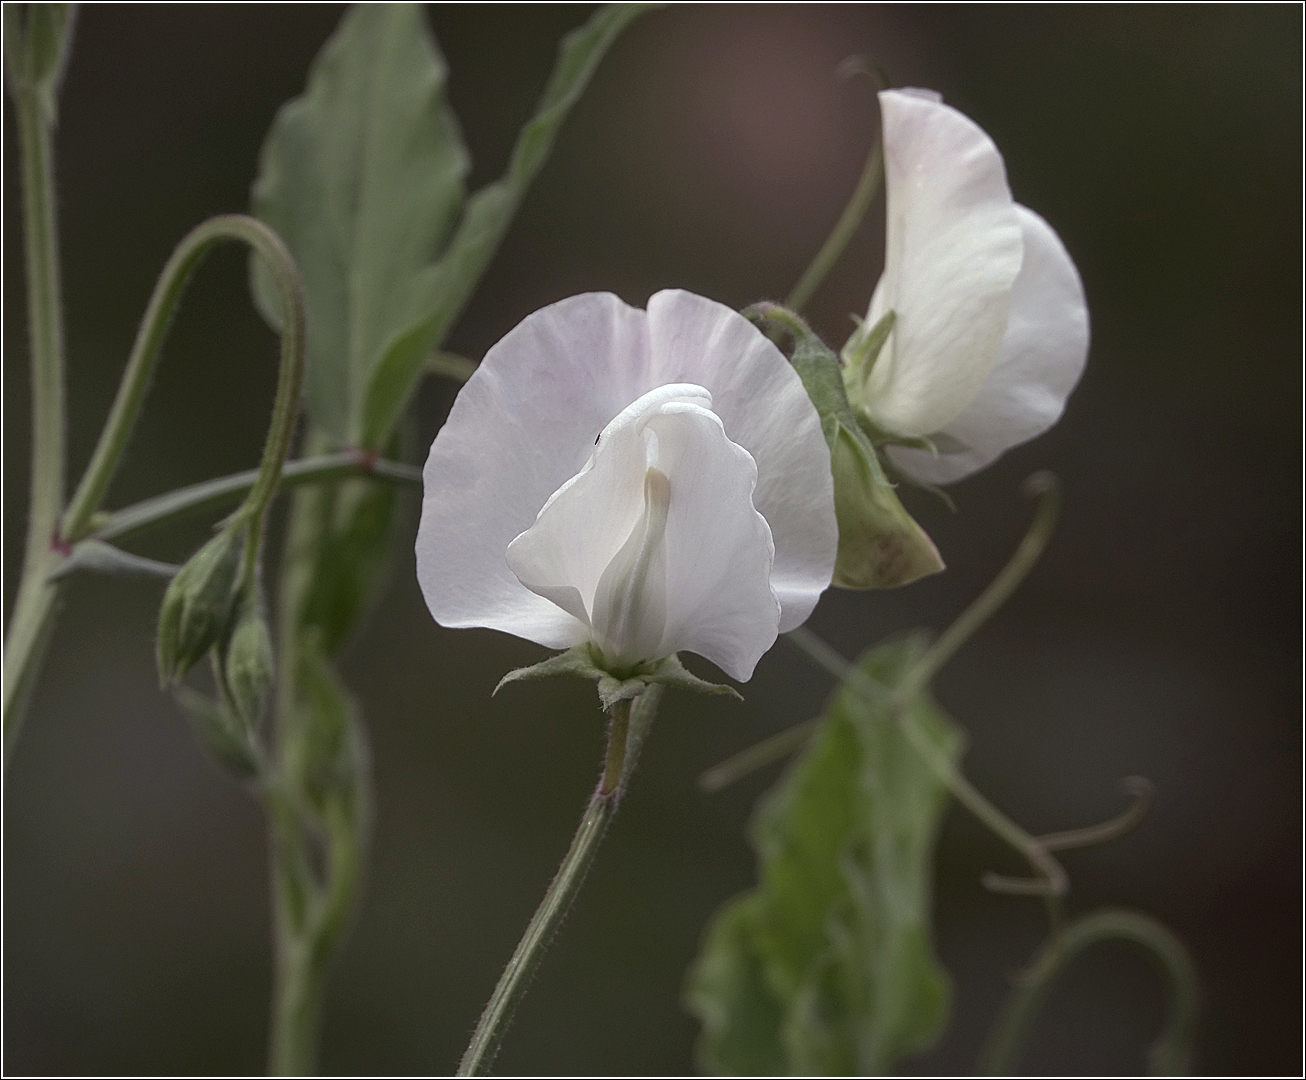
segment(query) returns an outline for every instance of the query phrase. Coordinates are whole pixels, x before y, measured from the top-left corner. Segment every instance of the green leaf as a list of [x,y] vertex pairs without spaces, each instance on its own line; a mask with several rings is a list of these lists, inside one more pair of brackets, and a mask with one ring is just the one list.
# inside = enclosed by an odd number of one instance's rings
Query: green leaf
[[703,1031],[699,1044],[700,1067],[708,1074],[783,1075],[789,1071],[780,1035],[783,1013],[780,1001],[767,987],[757,938],[761,897],[751,894],[730,904],[717,914],[707,933],[703,949],[695,964],[685,998],[686,1006],[702,1021]]
[[[948,1010],[949,983],[933,954],[930,924],[932,855],[948,792],[903,735],[894,716],[845,686],[836,696],[820,732],[757,810],[751,832],[762,879],[758,888],[726,906],[715,918],[691,975],[686,1003],[704,1024],[698,1055],[705,1070],[718,1073],[883,1074],[908,1055],[927,1047],[942,1029]],[[888,688],[899,685],[922,650],[919,642],[898,639],[873,649],[858,662],[862,671]],[[909,717],[952,760],[959,758],[963,740],[958,728],[923,695],[909,705]]]
[[293,729],[283,736],[283,750],[289,773],[308,803],[320,817],[327,817],[332,807],[344,808],[346,818],[361,820],[365,813],[369,768],[367,748],[357,706],[340,678],[309,634],[300,642],[296,686],[296,715]]
[[584,26],[564,37],[554,71],[533,117],[520,132],[508,169],[501,179],[479,190],[472,198],[443,258],[425,270],[415,288],[424,316],[390,342],[368,387],[359,443],[366,447],[381,446],[394,426],[422,372],[427,356],[441,343],[490,262],[528,188],[546,160],[561,125],[582,94],[606,51],[631,21],[657,4],[612,4],[599,9]]
[[[314,422],[339,443],[356,442],[361,406],[377,366],[392,341],[423,316],[430,301],[418,278],[441,254],[462,205],[469,160],[445,94],[446,67],[418,4],[362,4],[350,9],[313,64],[304,94],[281,108],[265,142],[253,194],[253,212],[285,238],[304,279],[308,316],[307,404]],[[264,317],[275,327],[280,315],[269,274],[256,259],[251,266],[253,292]]]
[[351,479],[334,485],[323,485],[316,493],[315,509],[320,525],[314,537],[310,583],[301,611],[301,628],[316,628],[321,634],[321,647],[328,656],[337,654],[375,594],[391,557],[399,497],[393,485]]

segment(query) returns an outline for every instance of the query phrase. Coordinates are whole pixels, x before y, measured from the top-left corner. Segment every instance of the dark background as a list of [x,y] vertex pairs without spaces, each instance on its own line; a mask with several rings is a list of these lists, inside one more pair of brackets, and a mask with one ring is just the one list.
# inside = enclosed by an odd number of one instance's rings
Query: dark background
[[[956,516],[926,497],[910,502],[950,563],[948,573],[893,594],[828,594],[810,624],[850,656],[896,628],[945,625],[1003,564],[1029,519],[1017,485],[1034,468],[1053,467],[1067,485],[1065,518],[1049,551],[1021,592],[938,678],[937,695],[972,735],[966,771],[997,803],[1036,833],[1092,822],[1119,809],[1118,777],[1141,772],[1159,789],[1151,817],[1129,838],[1067,858],[1075,911],[1106,903],[1142,907],[1168,922],[1192,948],[1206,989],[1198,1068],[1215,1073],[1295,1073],[1301,1069],[1300,439],[1301,393],[1301,15],[1297,6],[1020,8],[674,8],[639,20],[606,58],[449,345],[475,358],[532,309],[580,290],[611,289],[637,305],[662,286],[686,287],[737,306],[787,292],[839,214],[876,126],[871,88],[833,79],[836,63],[857,51],[883,64],[896,84],[931,86],[987,129],[1005,154],[1013,193],[1055,224],[1082,272],[1092,311],[1093,346],[1086,374],[1057,429],[954,488]],[[153,672],[157,583],[80,579],[71,590],[4,793],[4,1071],[11,1073],[253,1072],[262,1069],[270,977],[266,854],[257,806],[207,765]],[[372,732],[378,792],[373,866],[355,929],[329,988],[321,1066],[326,1073],[448,1072],[565,847],[598,770],[602,724],[589,686],[545,683],[488,695],[505,670],[541,657],[539,648],[489,631],[444,632],[428,617],[413,578],[410,519],[386,595],[343,660]],[[262,135],[340,15],[328,7],[85,7],[61,105],[59,190],[68,338],[70,474],[79,476],[107,410],[154,278],[175,241],[206,215],[245,209]],[[821,709],[829,681],[783,641],[762,662],[742,705],[670,695],[628,801],[496,1064],[503,1073],[689,1072],[696,1024],[677,1004],[683,977],[711,911],[753,879],[744,822],[776,768],[709,798],[693,786],[703,767]],[[276,343],[248,304],[242,254],[220,251],[195,278],[109,505],[255,465],[272,399]],[[1008,983],[1043,933],[1037,905],[981,891],[982,870],[1019,871],[1019,861],[957,808],[947,818],[938,859],[938,952],[957,982],[954,1026],[911,1071],[969,1071]],[[478,184],[496,176],[551,67],[558,36],[587,17],[587,7],[432,7]],[[1052,1073],[1136,1072],[1164,1012],[1150,966],[1127,948],[1107,947],[1081,961],[1052,999],[1022,1065]],[[27,496],[28,396],[16,139],[6,102],[4,188],[5,600],[16,591]],[[882,263],[882,206],[877,206],[809,311],[817,328],[838,345],[866,304]],[[180,562],[206,535],[203,521],[141,537],[133,550]],[[449,407],[455,387],[427,385],[416,410],[425,446]]]

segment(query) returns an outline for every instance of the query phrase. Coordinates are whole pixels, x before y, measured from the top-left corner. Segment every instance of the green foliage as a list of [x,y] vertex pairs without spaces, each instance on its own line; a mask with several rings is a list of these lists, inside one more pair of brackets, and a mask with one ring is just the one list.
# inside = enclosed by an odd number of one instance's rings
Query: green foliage
[[[895,715],[845,685],[834,699],[819,734],[757,808],[751,832],[762,879],[755,890],[727,904],[714,918],[689,979],[686,1003],[704,1024],[698,1052],[705,1072],[726,1074],[880,1075],[932,1042],[945,1024],[950,991],[947,977],[934,959],[930,926],[932,857],[948,791],[905,738]],[[898,686],[921,653],[920,642],[907,638],[880,645],[860,658],[859,669],[887,688]],[[953,762],[961,756],[963,735],[929,698],[921,695],[907,706],[910,718]]]
[[418,290],[426,302],[426,317],[393,342],[369,387],[369,398],[365,406],[362,445],[375,446],[385,439],[421,373],[429,352],[440,344],[473,291],[508,228],[523,197],[546,160],[561,125],[582,94],[607,49],[634,18],[657,4],[612,4],[599,9],[586,24],[563,39],[554,71],[533,117],[520,132],[505,176],[478,191],[469,201],[462,221],[441,261],[424,271]]
[[[375,449],[387,442],[432,350],[441,342],[482,275],[561,126],[608,47],[645,5],[616,5],[599,10],[586,25],[564,40],[555,72],[535,115],[522,131],[505,177],[476,193],[462,213],[468,158],[445,96],[446,68],[418,5],[359,5],[349,12],[314,64],[305,93],[281,109],[265,144],[253,197],[255,213],[283,235],[302,272],[308,297],[309,347],[308,403],[313,422],[335,442]],[[267,273],[256,260],[251,272],[254,294],[266,318],[275,326],[277,315]]]
[[301,626],[315,628],[322,634],[321,647],[328,656],[337,653],[367,607],[390,556],[399,496],[392,485],[356,480],[320,487],[308,500],[319,523],[313,544],[311,582],[300,614]]
[[[312,66],[304,95],[283,105],[264,144],[253,194],[253,212],[282,235],[298,263],[307,295],[309,356],[308,405],[314,423],[339,442],[356,442],[360,407],[372,374],[391,339],[407,330],[425,311],[415,278],[439,254],[461,209],[469,160],[445,95],[446,67],[417,4],[361,4],[349,11]],[[257,259],[252,262],[253,293],[266,319],[275,326],[280,318],[271,276]]]

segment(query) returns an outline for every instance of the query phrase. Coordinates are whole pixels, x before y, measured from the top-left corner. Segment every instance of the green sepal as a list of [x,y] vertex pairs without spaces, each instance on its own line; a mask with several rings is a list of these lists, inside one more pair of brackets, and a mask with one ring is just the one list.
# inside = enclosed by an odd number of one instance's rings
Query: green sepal
[[513,670],[503,677],[494,690],[494,694],[511,682],[536,680],[559,677],[572,677],[595,681],[602,708],[606,711],[621,701],[637,698],[652,685],[668,686],[711,695],[729,695],[741,700],[741,696],[730,686],[708,682],[690,673],[675,655],[615,673],[605,669],[602,654],[591,643],[583,643],[536,664]]
[[[839,545],[833,579],[834,586],[853,589],[896,588],[945,568],[933,541],[903,507],[884,471],[876,450],[851,407],[840,362],[797,315],[769,303],[745,312],[768,329],[779,329],[792,336],[794,343],[791,361],[819,415],[831,455]],[[892,325],[891,312],[868,334],[872,339],[882,325]]]
[[175,691],[176,700],[185,710],[189,724],[197,740],[210,758],[224,773],[241,782],[256,780],[260,772],[260,755],[254,743],[250,729],[227,708],[182,684]]
[[841,351],[845,379],[854,378],[863,382],[876,362],[896,322],[896,311],[890,310],[872,326],[855,316],[856,328]]
[[162,600],[158,628],[157,659],[161,685],[175,684],[209,649],[227,637],[235,611],[237,574],[244,546],[244,525],[234,523],[202,546],[172,579]]

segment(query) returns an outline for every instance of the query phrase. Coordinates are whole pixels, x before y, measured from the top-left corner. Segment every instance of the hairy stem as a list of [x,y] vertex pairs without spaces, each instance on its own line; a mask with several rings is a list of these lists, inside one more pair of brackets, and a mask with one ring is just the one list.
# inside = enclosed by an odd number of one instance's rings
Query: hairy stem
[[[261,470],[250,470],[206,481],[149,498],[96,520],[92,537],[101,540],[114,539],[192,512],[234,503],[252,490]],[[303,458],[288,462],[283,466],[278,490],[354,477],[369,478],[420,489],[422,482],[421,470],[414,466],[384,459],[374,460],[363,452],[352,450]]]
[[118,467],[138,417],[172,318],[190,276],[204,255],[217,244],[233,240],[245,242],[261,255],[273,271],[282,303],[283,317],[281,372],[274,414],[260,471],[247,504],[254,507],[270,498],[289,444],[302,378],[304,343],[304,312],[302,289],[293,259],[278,236],[260,221],[243,215],[226,215],[207,220],[190,232],[177,246],[160,275],[144,315],[116,397],[94,453],[63,518],[62,536],[72,543],[93,531],[92,520]]
[[1057,979],[1077,956],[1092,945],[1107,940],[1131,941],[1148,951],[1161,968],[1169,993],[1170,1003],[1165,1027],[1149,1052],[1152,1075],[1185,1075],[1189,1072],[1192,1045],[1199,1008],[1199,985],[1195,967],[1183,944],[1158,921],[1142,913],[1107,908],[1082,917],[1052,939],[1006,1003],[983,1056],[980,1072],[984,1075],[1011,1075],[1033,1024]]
[[511,1023],[513,1015],[542,958],[579,891],[634,768],[640,747],[657,708],[661,687],[652,687],[633,702],[619,702],[611,711],[608,750],[599,783],[591,798],[569,849],[488,1002],[458,1069],[458,1076],[486,1075]]

